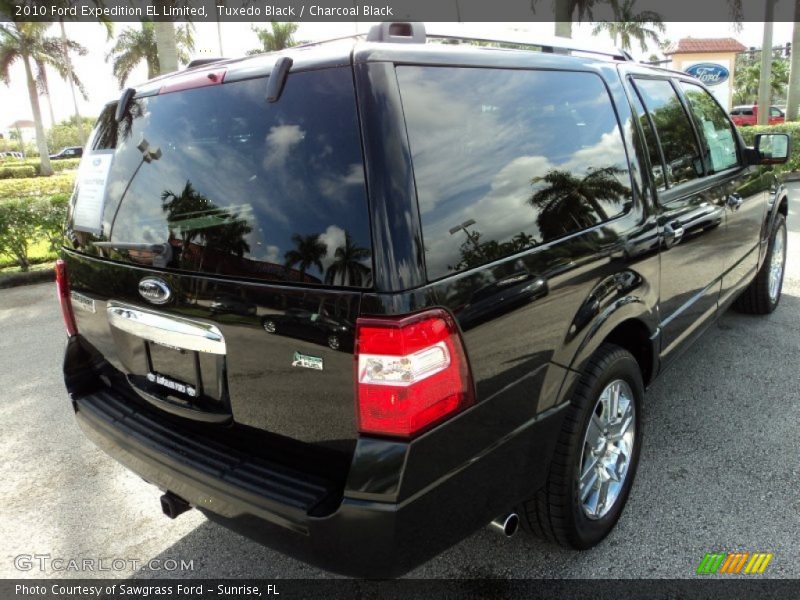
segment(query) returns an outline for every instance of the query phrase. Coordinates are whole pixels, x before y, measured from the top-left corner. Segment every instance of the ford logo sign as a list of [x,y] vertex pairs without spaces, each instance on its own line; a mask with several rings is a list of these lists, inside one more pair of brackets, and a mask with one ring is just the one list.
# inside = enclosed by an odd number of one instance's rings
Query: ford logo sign
[[172,293],[168,285],[163,280],[153,277],[149,277],[141,280],[138,285],[139,294],[145,299],[154,304],[161,305],[166,303],[172,298]]
[[728,69],[722,65],[714,63],[700,63],[691,66],[685,69],[686,73],[698,79],[705,84],[711,86],[721,84],[728,80],[730,74]]

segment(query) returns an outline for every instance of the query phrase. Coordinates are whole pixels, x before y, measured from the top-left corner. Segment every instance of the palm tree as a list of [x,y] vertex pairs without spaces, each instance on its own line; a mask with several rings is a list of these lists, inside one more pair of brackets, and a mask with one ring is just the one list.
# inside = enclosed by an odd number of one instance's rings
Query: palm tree
[[800,0],[795,0],[795,10],[794,15],[795,21],[793,26],[792,41],[792,51],[790,59],[791,63],[790,72],[788,83],[788,89],[786,119],[788,121],[794,121],[798,119],[798,109],[800,106],[800,52],[796,51],[800,46]]
[[[42,175],[48,176],[53,174],[43,125],[33,66],[41,64],[55,68],[59,75],[80,85],[78,78],[69,62],[65,61],[61,40],[45,35],[51,23],[37,22],[11,22],[0,26],[0,78],[6,85],[10,85],[10,68],[18,59],[24,65],[30,102],[35,124],[37,146],[40,157],[40,170]],[[75,41],[67,40],[67,49],[83,55],[88,51]]]
[[549,171],[543,176],[535,177],[530,181],[534,185],[542,183],[547,185],[534,193],[527,202],[538,211],[537,223],[543,242],[574,231],[591,227],[600,222],[607,220],[608,216],[601,201],[617,204],[630,196],[631,190],[616,177],[623,171],[615,166],[605,168],[589,168],[586,175],[580,179],[568,171],[554,169]]
[[296,247],[284,253],[286,268],[291,268],[297,265],[300,272],[304,275],[309,267],[316,266],[320,271],[324,270],[321,261],[327,254],[327,247],[324,243],[320,241],[318,234],[314,234],[302,236],[299,234],[294,234],[291,238]]
[[262,46],[261,48],[246,52],[250,55],[281,50],[297,45],[294,39],[294,35],[298,28],[298,24],[293,22],[277,22],[273,21],[270,23],[271,29],[263,28],[252,26],[252,31],[255,32]]
[[592,33],[596,35],[605,31],[611,36],[615,46],[619,46],[624,50],[630,50],[632,41],[637,40],[643,53],[647,50],[647,42],[651,41],[659,45],[659,34],[665,33],[665,27],[659,14],[651,11],[634,12],[635,0],[622,0],[621,4],[616,0],[610,1],[614,14],[614,21],[604,21],[596,24]]
[[[593,6],[605,0],[553,0],[555,36],[561,37],[572,38],[572,32],[573,15],[577,16],[577,23],[587,17],[591,19]],[[539,0],[531,0],[531,9],[535,12]]]
[[345,242],[335,250],[335,260],[327,269],[325,275],[325,283],[331,285],[336,281],[337,274],[340,278],[341,285],[345,285],[360,286],[364,280],[370,273],[370,269],[362,262],[370,257],[370,251],[366,248],[360,247],[354,243],[349,232],[345,232]]
[[763,29],[761,61],[761,77],[759,82],[758,97],[758,105],[764,108],[758,112],[757,121],[757,125],[767,125],[770,113],[768,109],[771,104],[771,91],[770,87],[772,78],[772,60],[773,56],[771,51],[773,34],[773,17],[775,0],[765,0],[765,19],[763,25]]
[[[734,84],[734,104],[752,104],[757,102],[761,70],[761,63],[759,61],[736,69]],[[773,99],[782,98],[786,90],[790,75],[789,68],[789,60],[781,59],[772,63],[770,82],[770,92]]]
[[[150,22],[142,22],[140,30],[129,28],[122,31],[118,37],[115,44],[106,57],[107,61],[113,59],[112,67],[114,76],[118,79],[120,87],[124,87],[127,80],[136,66],[144,60],[147,66],[148,78],[154,77],[162,72],[161,68],[154,24]],[[183,64],[189,63],[191,53],[194,49],[194,41],[190,24],[176,28],[175,33],[178,61]]]

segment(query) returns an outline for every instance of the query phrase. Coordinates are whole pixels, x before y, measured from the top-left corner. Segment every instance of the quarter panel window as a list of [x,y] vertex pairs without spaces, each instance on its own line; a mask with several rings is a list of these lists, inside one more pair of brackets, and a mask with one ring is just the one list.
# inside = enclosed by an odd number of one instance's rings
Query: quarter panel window
[[711,172],[719,172],[739,165],[735,136],[732,125],[721,108],[710,94],[703,88],[694,84],[683,82],[681,84],[698,127],[703,144],[706,163],[710,166]]
[[650,114],[656,129],[664,156],[667,180],[671,186],[693,180],[703,174],[702,160],[691,124],[677,94],[668,80],[636,79],[636,84],[645,105]]
[[399,66],[397,70],[414,167],[429,279],[435,279],[489,262],[597,225],[626,213],[632,206],[631,180],[622,135],[607,91],[600,77],[591,73],[463,68]]

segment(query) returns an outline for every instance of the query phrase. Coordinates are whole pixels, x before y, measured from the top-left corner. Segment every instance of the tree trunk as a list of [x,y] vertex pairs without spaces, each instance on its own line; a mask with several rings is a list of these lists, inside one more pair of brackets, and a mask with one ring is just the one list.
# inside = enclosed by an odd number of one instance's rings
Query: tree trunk
[[772,56],[772,52],[774,0],[766,0],[765,18],[763,34],[758,100],[758,112],[757,125],[768,125],[771,104],[770,91]]
[[792,47],[790,73],[788,89],[786,120],[793,121],[798,119],[798,107],[800,107],[800,23],[800,0],[795,0],[795,20],[793,28]]
[[554,4],[555,36],[568,38],[572,38],[572,15],[574,8],[574,0],[553,0]]
[[46,96],[49,112],[51,127],[52,129],[56,125],[56,121],[53,109],[53,106],[50,92],[48,87],[46,91]]
[[40,172],[42,176],[51,176],[53,173],[49,157],[49,152],[43,126],[41,113],[36,86],[33,74],[29,56],[23,54],[23,61],[25,69],[29,94],[35,125],[37,147],[40,155]]
[[[87,139],[85,134],[83,122],[79,111],[74,83],[71,77],[67,77],[67,81],[70,87],[74,110],[74,114],[76,121],[77,130],[82,144],[86,143]],[[68,52],[67,39],[63,18],[61,18],[59,22],[60,24],[62,47],[66,64],[69,71],[72,71],[71,59]]]
[[177,50],[176,45],[175,27],[173,22],[155,22],[154,27],[160,71],[160,74],[170,73],[178,70]]

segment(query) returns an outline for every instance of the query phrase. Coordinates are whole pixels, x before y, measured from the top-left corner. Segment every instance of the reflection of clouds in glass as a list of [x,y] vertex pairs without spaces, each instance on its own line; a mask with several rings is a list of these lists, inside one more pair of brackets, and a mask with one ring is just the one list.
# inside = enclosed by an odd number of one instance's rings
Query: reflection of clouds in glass
[[358,185],[364,186],[364,176],[363,165],[356,163],[350,165],[346,174],[342,175],[326,175],[321,178],[319,182],[319,188],[321,193],[326,197],[336,201],[346,200],[349,192],[346,188],[349,186]]
[[267,150],[267,154],[264,160],[264,168],[269,169],[283,167],[291,150],[304,139],[305,133],[299,125],[280,125],[271,128],[266,138]]
[[327,247],[327,253],[321,260],[323,267],[323,272],[334,262],[336,249],[345,245],[345,230],[336,225],[329,225],[325,231],[319,235],[319,241]]
[[630,186],[625,151],[617,122],[601,79],[593,74],[564,73],[540,71],[519,72],[473,68],[399,67],[397,71],[406,116],[415,172],[429,273],[436,278],[459,262],[460,247],[468,240],[463,230],[451,235],[449,230],[470,219],[477,221],[469,230],[481,234],[481,242],[505,243],[521,232],[541,240],[536,210],[529,201],[533,194],[547,185],[545,181],[534,187],[532,180],[557,170],[568,172],[580,180],[593,169],[617,167],[625,171],[618,176],[623,185]]
[[264,258],[264,262],[280,264],[283,262],[281,256],[280,250],[278,246],[274,245],[268,245],[266,249],[267,251]]

